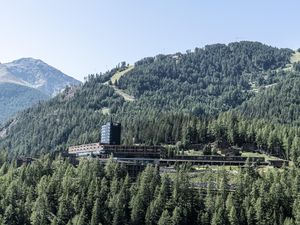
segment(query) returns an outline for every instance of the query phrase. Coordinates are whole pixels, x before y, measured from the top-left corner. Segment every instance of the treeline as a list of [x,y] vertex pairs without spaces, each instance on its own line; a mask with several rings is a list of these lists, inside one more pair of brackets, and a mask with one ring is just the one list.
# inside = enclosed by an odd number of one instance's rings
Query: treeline
[[122,115],[123,120],[121,120],[124,126],[124,130],[123,139],[125,144],[133,144],[133,140],[137,143],[143,143],[152,145],[163,144],[176,144],[182,147],[188,147],[193,144],[208,144],[215,141],[224,140],[230,144],[245,148],[245,150],[255,150],[264,152],[273,155],[277,155],[288,160],[292,160],[298,165],[300,165],[300,131],[299,127],[288,124],[270,123],[268,120],[248,118],[236,112],[227,112],[219,115],[217,118],[201,118],[180,114],[162,114],[150,116],[141,116],[133,122],[126,115]]
[[55,224],[62,225],[97,225],[101,224],[110,225],[192,225],[196,224],[211,225],[271,225],[276,224],[295,225],[300,223],[300,171],[294,167],[270,170],[260,173],[253,167],[249,166],[239,170],[234,180],[230,179],[229,171],[221,170],[217,173],[203,173],[202,181],[206,184],[203,188],[198,188],[191,182],[187,171],[180,169],[172,178],[167,174],[160,174],[156,167],[148,166],[135,181],[127,175],[123,165],[110,161],[104,166],[99,164],[98,160],[81,160],[79,165],[75,167],[62,158],[52,159],[47,155],[29,165],[17,168],[13,165],[1,160],[0,179],[0,223],[4,225],[24,225],[28,224],[39,225]]

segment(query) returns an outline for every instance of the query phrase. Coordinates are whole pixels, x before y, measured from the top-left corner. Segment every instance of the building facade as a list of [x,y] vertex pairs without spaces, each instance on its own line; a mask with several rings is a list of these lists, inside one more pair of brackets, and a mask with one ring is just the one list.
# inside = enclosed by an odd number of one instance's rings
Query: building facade
[[108,123],[102,126],[101,129],[101,141],[100,143],[104,145],[120,145],[121,143],[121,124],[119,123],[108,122]]

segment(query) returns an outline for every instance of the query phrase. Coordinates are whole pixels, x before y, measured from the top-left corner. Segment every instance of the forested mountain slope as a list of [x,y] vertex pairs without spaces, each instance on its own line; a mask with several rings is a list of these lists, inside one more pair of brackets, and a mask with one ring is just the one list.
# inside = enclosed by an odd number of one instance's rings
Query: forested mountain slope
[[46,100],[50,97],[36,89],[13,83],[0,83],[0,118],[0,122],[4,121],[6,119],[10,116],[14,114],[18,111],[28,107],[42,100]]
[[[103,74],[88,75],[88,79],[81,87],[68,89],[63,93],[51,100],[21,112],[14,120],[4,125],[1,129],[0,147],[12,153],[25,154],[37,154],[57,150],[63,150],[69,145],[99,141],[99,126],[111,117],[123,123],[123,143],[132,143],[134,137],[136,143],[158,144],[180,142],[184,144],[195,143],[205,143],[220,138],[226,138],[233,144],[241,145],[250,142],[267,151],[279,151],[287,157],[297,159],[298,155],[289,153],[292,143],[296,146],[299,134],[297,128],[291,125],[297,123],[299,103],[296,96],[297,86],[292,90],[287,87],[294,83],[293,79],[298,80],[299,74],[295,66],[290,70],[286,70],[286,65],[290,63],[290,58],[293,53],[291,49],[279,49],[256,42],[239,42],[226,45],[220,44],[206,46],[202,49],[198,48],[185,54],[163,55],[145,58],[135,63],[134,67],[120,77],[115,84],[123,92],[134,96],[136,100],[128,102],[111,87],[112,83],[110,79],[117,73],[127,69],[126,63]],[[285,116],[287,106],[277,103],[282,102],[284,98],[288,98],[294,105],[293,115]],[[283,99],[268,98],[269,106],[264,103],[264,98],[272,94],[272,90],[276,90]],[[263,111],[255,108],[263,106],[267,109]],[[281,92],[291,90],[287,95]],[[294,147],[294,152],[300,152]]]
[[[114,108],[118,105],[122,105],[123,99],[114,93],[113,89],[99,83],[93,83],[89,82],[84,85],[82,89],[69,88],[62,94],[46,102],[40,103],[34,107],[21,112],[17,118],[7,123],[2,129],[2,135],[3,139],[1,141],[2,147],[21,153],[30,154],[36,154],[48,152],[58,148],[67,142],[70,144],[81,143],[86,143],[99,140],[99,128],[101,124],[105,122],[105,117],[102,113],[101,108],[104,107]],[[11,123],[15,125],[10,127]]]
[[238,107],[238,111],[245,115],[249,117],[255,117],[264,118],[274,122],[289,124],[293,124],[300,125],[300,73],[289,73],[288,77],[280,82],[274,84],[262,90],[254,97],[249,100],[244,102],[241,107]]
[[159,55],[155,57],[149,57],[135,63],[135,68],[119,79],[118,83],[118,87],[129,91],[129,93],[140,99],[140,104],[147,105],[160,109],[172,109],[178,111],[182,110],[197,115],[205,114],[209,115],[218,113],[235,107],[240,104],[251,96],[251,85],[259,86],[273,83],[276,78],[281,75],[276,73],[271,76],[265,73],[269,71],[284,67],[289,61],[292,51],[288,49],[280,49],[274,48],[255,42],[240,42],[227,45],[219,44],[206,46],[202,49],[197,48],[192,52],[188,52],[185,54],[178,53],[173,55]]

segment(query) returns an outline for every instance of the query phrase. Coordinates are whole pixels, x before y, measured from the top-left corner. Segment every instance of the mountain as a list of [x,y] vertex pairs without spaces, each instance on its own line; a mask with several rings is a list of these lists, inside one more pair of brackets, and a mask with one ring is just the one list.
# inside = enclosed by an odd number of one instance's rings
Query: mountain
[[10,116],[14,114],[18,111],[20,110],[28,107],[35,103],[39,102],[40,101],[49,99],[49,96],[33,88],[31,88],[13,83],[0,83],[0,106],[1,110],[0,117],[0,121],[3,121]]
[[67,75],[55,68],[38,59],[28,58],[22,58],[9,63],[4,64],[8,71],[16,78],[22,82],[27,86],[34,88],[50,96],[54,96],[67,86],[76,85],[80,84],[80,82],[73,78]]
[[[290,49],[280,49],[257,42],[244,41],[227,44],[215,44],[182,53],[143,58],[130,67],[124,63],[103,74],[89,75],[88,79],[81,87],[69,88],[49,101],[43,102],[22,112],[13,120],[3,126],[0,130],[0,148],[4,149],[11,153],[33,155],[57,150],[62,151],[69,145],[93,142],[99,141],[99,127],[110,118],[122,122],[122,143],[132,144],[133,140],[137,143],[157,144],[178,143],[185,145],[196,143],[206,144],[219,139],[225,139],[233,145],[241,146],[250,143],[268,152],[280,154],[287,158],[296,159],[300,153],[295,146],[300,135],[298,122],[300,118],[299,86],[300,76],[296,61],[291,61],[298,53]],[[287,116],[286,111],[292,112]]]
[[49,99],[57,94],[67,86],[76,85],[80,84],[80,82],[38,59],[28,58],[24,58],[8,63],[0,64],[0,105],[1,109],[0,118],[0,122],[3,121],[13,115],[17,112],[23,109],[31,106],[39,101]]
[[240,106],[236,110],[240,112],[245,116],[252,118],[262,118],[266,119],[275,123],[286,124],[291,124],[299,126],[300,124],[300,80],[299,73],[288,73],[283,80],[266,86],[252,98],[250,100],[246,101]]

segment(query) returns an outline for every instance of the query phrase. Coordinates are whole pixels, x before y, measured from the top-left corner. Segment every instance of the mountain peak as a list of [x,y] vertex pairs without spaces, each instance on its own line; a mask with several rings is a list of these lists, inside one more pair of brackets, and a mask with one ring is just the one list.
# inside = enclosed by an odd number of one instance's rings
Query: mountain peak
[[67,86],[80,84],[81,82],[65,74],[59,70],[51,66],[39,59],[28,57],[25,58],[21,58],[5,64],[7,71],[22,82],[27,84],[26,86],[37,89],[49,96],[53,96],[63,89]]
[[21,65],[26,64],[24,65],[29,64],[44,64],[49,65],[47,64],[43,61],[39,59],[37,59],[30,57],[23,57],[25,58],[20,58],[12,61],[12,62],[6,64],[20,64],[18,65],[23,64]]
[[80,84],[80,82],[51,66],[39,59],[28,57],[15,60],[9,63],[0,64],[0,106],[1,110],[0,117],[0,123],[14,114],[18,111],[31,106],[41,100],[47,99],[62,91],[67,86],[71,86]]
[[32,58],[34,57],[22,57],[24,58],[17,59],[11,62],[19,62],[26,61],[24,62],[29,61],[41,61],[43,60]]

